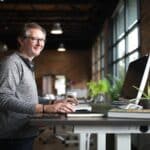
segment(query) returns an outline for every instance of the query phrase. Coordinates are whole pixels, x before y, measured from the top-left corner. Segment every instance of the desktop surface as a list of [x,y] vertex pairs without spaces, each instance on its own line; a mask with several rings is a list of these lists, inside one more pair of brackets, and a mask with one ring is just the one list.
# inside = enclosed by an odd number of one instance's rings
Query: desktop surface
[[130,126],[134,125],[145,126],[149,126],[150,124],[150,119],[144,119],[122,118],[114,118],[104,117],[94,118],[90,117],[85,119],[78,118],[72,119],[68,119],[66,116],[66,114],[53,114],[54,116],[52,117],[52,113],[49,118],[48,115],[49,114],[39,114],[40,116],[35,115],[29,116],[29,123],[32,125],[39,126],[39,127],[43,126],[56,125],[75,125],[79,126],[83,125],[94,126],[98,125],[101,126],[105,125],[106,126],[126,126],[126,125]]

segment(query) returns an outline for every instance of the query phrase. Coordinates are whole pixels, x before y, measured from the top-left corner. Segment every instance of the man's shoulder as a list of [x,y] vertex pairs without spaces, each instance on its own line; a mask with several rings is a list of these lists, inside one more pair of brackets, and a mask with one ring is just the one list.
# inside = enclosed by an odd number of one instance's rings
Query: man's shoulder
[[9,55],[8,55],[7,59],[14,60],[16,61],[19,60],[19,55],[15,52],[13,53]]
[[18,54],[14,52],[14,53],[11,54],[6,56],[0,61],[0,65],[5,67],[9,67],[8,68],[14,65],[16,65],[20,64],[21,60]]
[[2,62],[10,62],[8,61],[15,62],[20,61],[19,55],[15,52],[13,53],[12,53],[6,56],[2,59]]

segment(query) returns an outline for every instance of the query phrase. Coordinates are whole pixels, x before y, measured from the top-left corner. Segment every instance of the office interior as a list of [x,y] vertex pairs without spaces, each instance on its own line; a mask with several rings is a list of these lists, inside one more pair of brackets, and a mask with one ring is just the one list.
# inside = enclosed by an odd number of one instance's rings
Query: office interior
[[[29,1],[21,0],[1,0],[0,3],[0,59],[16,50],[17,46],[16,36],[17,30],[22,23],[34,21],[42,25],[47,29],[47,39],[45,48],[39,57],[35,58],[34,62],[35,64],[35,74],[39,96],[44,97],[53,98],[53,96],[57,96],[58,98],[65,95],[69,91],[77,92],[77,99],[88,99],[88,90],[87,83],[90,81],[97,81],[105,78],[109,74],[120,79],[127,71],[129,63],[137,59],[150,53],[150,29],[149,27],[150,23],[149,0],[107,0],[103,1],[99,0],[75,1],[77,0],[66,1],[61,0],[53,1],[33,0]],[[57,22],[60,23],[64,33],[60,35],[52,35],[50,32],[52,25]],[[57,51],[57,47],[63,42],[66,51],[61,52]]]

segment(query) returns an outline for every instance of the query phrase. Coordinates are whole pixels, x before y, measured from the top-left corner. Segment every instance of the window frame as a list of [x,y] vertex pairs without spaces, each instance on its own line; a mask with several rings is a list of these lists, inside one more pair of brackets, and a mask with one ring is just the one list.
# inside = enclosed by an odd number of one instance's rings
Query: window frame
[[[120,2],[114,13],[112,17],[112,41],[109,49],[108,52],[112,57],[109,57],[110,59],[108,64],[110,73],[113,74],[114,77],[121,77],[126,71],[130,62],[138,58],[139,58],[140,54],[140,28],[139,26],[140,18],[139,0],[135,0],[137,7],[137,17],[135,22],[131,25],[129,29],[126,26],[127,22],[128,18],[127,20],[128,14],[127,16],[128,9],[127,5],[129,0],[123,0],[125,1],[120,1]],[[134,29],[135,29],[137,28],[138,35],[137,40],[138,38],[138,46],[134,49],[132,51],[128,52],[128,43],[127,39]],[[119,12],[122,8],[123,10],[123,14],[124,20],[123,18],[124,25],[124,29],[123,33],[120,34],[120,36],[117,36],[117,19]],[[118,48],[117,47],[124,39],[124,54],[121,54],[123,55],[119,57],[118,55],[119,53],[117,52]],[[122,61],[123,62],[124,60],[124,67],[123,71],[119,73],[119,69],[117,65],[117,64]],[[136,55],[134,59],[132,56]],[[131,59],[132,58],[132,60],[128,60]]]

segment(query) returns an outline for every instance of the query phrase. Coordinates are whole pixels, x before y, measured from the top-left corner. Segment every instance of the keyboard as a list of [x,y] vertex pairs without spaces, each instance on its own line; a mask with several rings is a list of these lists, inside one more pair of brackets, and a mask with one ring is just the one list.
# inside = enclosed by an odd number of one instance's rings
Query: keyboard
[[92,106],[89,104],[81,104],[83,103],[76,105],[74,107],[74,111],[77,112],[91,112],[92,110]]

